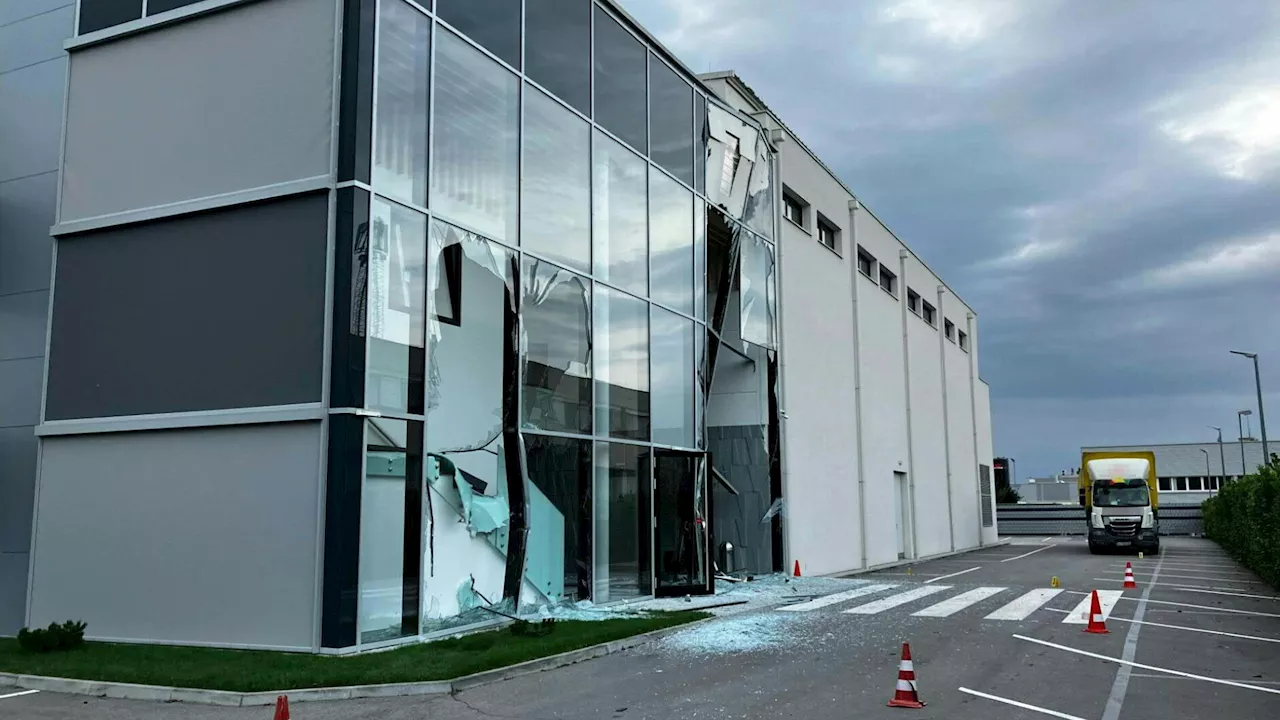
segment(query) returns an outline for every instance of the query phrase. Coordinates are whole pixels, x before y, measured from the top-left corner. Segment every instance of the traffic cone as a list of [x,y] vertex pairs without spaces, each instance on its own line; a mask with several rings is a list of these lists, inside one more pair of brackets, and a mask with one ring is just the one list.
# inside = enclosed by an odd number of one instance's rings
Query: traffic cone
[[1103,634],[1110,633],[1105,624],[1097,590],[1093,590],[1088,622],[1085,632],[1090,633]]
[[915,672],[908,643],[903,643],[901,654],[900,668],[894,697],[888,703],[888,707],[911,708],[919,709],[925,707],[925,703],[920,700],[917,692]]
[[290,720],[290,714],[287,696],[285,695],[281,695],[277,697],[276,707],[273,720]]
[[1124,582],[1123,587],[1125,589],[1136,589],[1137,587],[1136,581],[1133,574],[1132,564],[1127,562],[1126,565]]
[[794,567],[793,574],[794,577],[801,577],[801,573],[800,564],[797,558],[794,563]]

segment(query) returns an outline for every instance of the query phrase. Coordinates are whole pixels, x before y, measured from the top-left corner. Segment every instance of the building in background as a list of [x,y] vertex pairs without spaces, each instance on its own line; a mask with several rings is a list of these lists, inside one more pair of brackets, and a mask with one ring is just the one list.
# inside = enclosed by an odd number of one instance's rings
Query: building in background
[[[36,57],[73,35],[40,75],[0,76],[0,112],[17,132],[0,139],[0,250],[25,262],[0,266],[2,321],[26,330],[26,348],[0,357],[4,439],[0,632],[72,617],[86,619],[92,638],[341,653],[409,642],[488,617],[480,605],[622,600],[711,590],[715,544],[733,541],[733,569],[767,573],[800,561],[808,574],[837,574],[994,542],[989,395],[977,372],[976,316],[731,73],[697,78],[612,3],[574,0],[519,4],[494,0],[214,0],[156,3],[83,0],[18,22]],[[24,114],[8,101],[13,86],[43,102]]]
[[1014,486],[1021,496],[1020,503],[1027,504],[1064,504],[1079,505],[1078,480],[1078,475],[1071,473],[1064,473],[1053,477],[1035,478],[1028,478]]
[[1177,444],[1083,447],[1082,452],[1100,452],[1135,451],[1154,452],[1156,459],[1156,468],[1162,504],[1198,504],[1209,497],[1225,483],[1255,472],[1264,462],[1262,443],[1256,440],[1246,439],[1237,442],[1181,443]]

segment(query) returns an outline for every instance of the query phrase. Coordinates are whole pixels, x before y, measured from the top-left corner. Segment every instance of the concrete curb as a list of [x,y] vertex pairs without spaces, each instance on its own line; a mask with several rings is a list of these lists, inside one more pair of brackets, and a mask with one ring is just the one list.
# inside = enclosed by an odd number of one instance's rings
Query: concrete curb
[[19,674],[0,673],[0,684],[25,689],[78,695],[159,702],[172,702],[231,707],[271,706],[279,695],[287,695],[290,703],[409,696],[446,695],[521,676],[559,668],[612,654],[654,641],[713,619],[712,617],[496,669],[448,680],[323,688],[308,688],[258,692],[238,692],[61,678]]
[[849,578],[859,575],[902,566],[913,565],[940,559],[948,558],[997,547],[1012,545],[1012,538],[1003,538],[989,544],[912,559],[901,560],[840,573],[827,576],[838,578]]

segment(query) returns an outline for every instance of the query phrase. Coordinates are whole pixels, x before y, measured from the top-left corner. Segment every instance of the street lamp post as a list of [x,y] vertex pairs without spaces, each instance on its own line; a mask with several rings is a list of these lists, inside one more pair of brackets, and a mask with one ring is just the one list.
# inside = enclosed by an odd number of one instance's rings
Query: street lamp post
[[1217,431],[1217,441],[1220,452],[1220,479],[1218,485],[1220,486],[1224,482],[1226,477],[1225,462],[1225,455],[1223,446],[1222,429],[1216,426],[1208,426]]
[[1253,362],[1255,373],[1255,383],[1257,396],[1263,456],[1263,464],[1267,466],[1270,462],[1270,456],[1265,421],[1265,414],[1263,404],[1263,395],[1261,390],[1259,365],[1257,353],[1231,350],[1231,353],[1251,359]]
[[1243,430],[1243,418],[1252,414],[1252,410],[1238,410],[1238,436],[1240,445],[1242,469],[1241,476],[1247,475],[1248,473],[1245,457],[1245,444]]

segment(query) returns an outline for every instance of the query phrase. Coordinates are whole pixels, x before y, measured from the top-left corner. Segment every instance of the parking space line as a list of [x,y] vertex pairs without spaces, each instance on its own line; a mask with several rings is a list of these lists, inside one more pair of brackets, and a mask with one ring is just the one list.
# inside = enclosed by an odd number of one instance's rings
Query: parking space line
[[[1189,563],[1174,561],[1167,562],[1165,567],[1184,570],[1217,574],[1250,574],[1243,571],[1237,570],[1221,569],[1224,568],[1233,568],[1238,566],[1233,563],[1213,564],[1207,564]],[[1123,568],[1123,565],[1116,564],[1111,566],[1115,568]]]
[[862,614],[866,615],[875,614],[919,599],[935,593],[950,589],[950,586],[931,586],[923,585],[913,589],[843,611],[847,614]]
[[1084,720],[1083,718],[1036,706],[1006,698],[993,695],[972,690],[961,686],[958,691],[971,695],[1025,709],[1066,720]]
[[18,692],[2,695],[0,695],[0,700],[8,699],[23,696],[34,694],[40,692],[39,690],[28,690],[24,691]]
[[[1216,586],[1198,586],[1184,585],[1175,581],[1176,584],[1146,581],[1142,578],[1138,579],[1140,585],[1151,584],[1164,588],[1181,589],[1179,588],[1210,590],[1235,591],[1242,591],[1249,588],[1240,588]],[[1091,579],[1100,582],[1107,582],[1116,583],[1123,582],[1123,578],[1098,578],[1096,577]],[[1280,597],[1274,597],[1271,599],[1280,599]]]
[[[1087,594],[1062,622],[1068,624],[1086,624],[1091,608],[1092,597]],[[1109,590],[1097,590],[1100,602],[1101,612],[1104,620],[1110,616],[1118,601],[1123,595],[1123,591]]]
[[1280,600],[1279,596],[1250,594],[1246,593],[1233,592],[1217,589],[1204,589],[1190,586],[1170,585],[1161,585],[1172,589],[1191,592],[1239,597],[1245,598],[1271,600],[1275,601]]
[[1007,589],[1003,587],[980,587],[975,589],[965,592],[930,606],[913,614],[914,616],[927,617],[947,617],[976,603],[991,597]]
[[845,591],[832,594],[794,605],[782,607],[778,610],[793,612],[806,612],[860,597],[897,587],[893,584],[872,584]]
[[973,567],[961,571],[936,577],[926,580],[926,584],[958,576],[981,569],[980,567]]
[[1048,647],[1054,648],[1105,661],[1153,671],[1225,685],[1280,695],[1280,689],[1275,689],[1212,677],[1198,675],[1181,671],[1143,664],[1103,655],[1018,634],[1013,634],[1015,638]]
[[[1184,607],[1202,610],[1216,611],[1225,613],[1246,615],[1263,617],[1280,618],[1280,614],[1236,609],[1231,608],[1207,606],[1169,601],[1147,599],[1149,603]],[[1088,593],[1077,591],[1065,591],[1071,594],[1088,595]],[[1122,597],[1118,599],[1133,601],[1138,602],[1138,598]]]
[[[1193,678],[1187,678],[1174,675],[1170,675],[1141,673],[1133,673],[1132,677],[1152,679],[1182,680],[1195,679]],[[1250,680],[1251,683],[1257,685],[1280,685],[1280,681]]]
[[1051,545],[1047,545],[1036,549],[1029,552],[1013,557],[1006,558],[1000,561],[1002,562],[1008,562],[1026,557],[1051,548]]
[[1025,619],[1031,614],[1062,592],[1062,589],[1041,588],[1031,590],[988,615],[983,619],[992,620],[1007,620],[1020,621]]
[[[1280,643],[1280,638],[1274,638],[1219,631],[1176,625],[1112,616],[1109,620],[1133,624],[1153,626],[1208,634],[1275,643]],[[1065,613],[1070,611],[1047,608],[1050,612]]]
[[1162,577],[1169,577],[1178,578],[1182,580],[1213,581],[1219,581],[1235,583],[1240,583],[1252,585],[1264,585],[1262,583],[1241,578],[1209,577],[1205,576],[1162,573]]

